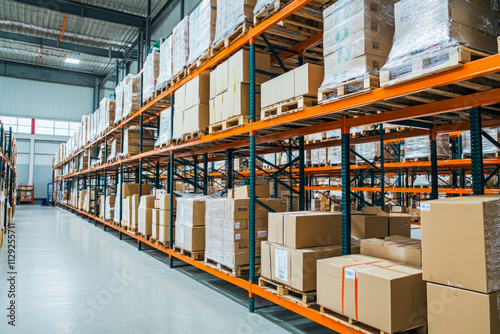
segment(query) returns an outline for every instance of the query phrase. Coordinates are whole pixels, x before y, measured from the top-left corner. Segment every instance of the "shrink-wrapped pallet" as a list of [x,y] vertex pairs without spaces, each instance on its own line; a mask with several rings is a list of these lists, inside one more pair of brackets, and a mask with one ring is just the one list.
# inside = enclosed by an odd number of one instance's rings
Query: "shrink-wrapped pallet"
[[215,34],[216,16],[216,0],[203,0],[189,16],[189,56],[188,63],[189,65],[195,62],[209,50]]
[[108,129],[114,125],[115,113],[116,102],[117,101],[106,98],[104,98],[100,103],[101,116],[102,116],[100,120],[101,124],[102,132],[104,132]]
[[173,75],[172,70],[172,64],[173,66],[172,59],[172,34],[160,45],[160,63],[159,74],[156,85],[156,90],[160,89],[167,85],[167,84],[171,79]]
[[124,101],[123,106],[122,119],[125,119],[130,116],[141,108],[141,103],[140,99],[141,95],[141,78],[140,74],[136,75],[128,74],[125,79],[124,94]]
[[172,37],[173,43],[172,50],[173,74],[174,76],[181,72],[187,65],[188,58],[189,54],[189,16],[185,16],[174,28],[172,33]]
[[458,66],[464,61],[470,61],[471,54],[466,49],[464,53],[459,45],[489,53],[498,53],[496,39],[500,34],[500,11],[492,9],[493,1],[441,0],[403,0],[395,4],[395,33],[393,45],[387,61],[381,72],[381,82],[382,86],[396,83],[431,74]]
[[372,143],[356,144],[354,150],[355,148],[355,152],[362,156],[363,157],[361,157],[357,155],[356,156],[355,160],[356,164],[367,164],[366,159],[370,162],[374,162],[375,158],[379,157],[380,155],[380,145],[377,141]]
[[380,68],[384,65],[386,58],[390,51],[394,30],[394,11],[393,7],[395,0],[340,0],[328,8],[323,12],[324,22],[324,38],[323,42],[325,62],[325,71],[324,80],[319,91],[333,91],[336,97],[337,89],[341,84],[351,80],[356,80],[344,90],[343,94],[371,87],[379,83],[369,81],[368,75],[378,76]]
[[208,197],[199,196],[193,197],[188,197],[177,197],[177,210],[175,226],[175,245],[190,252],[205,251],[205,202]]
[[156,87],[156,82],[159,75],[160,63],[160,53],[158,49],[153,49],[153,51],[148,55],[144,64],[143,73],[143,101],[145,101],[152,96],[155,91]]
[[123,80],[116,86],[115,91],[116,98],[115,107],[115,115],[114,124],[116,124],[120,122],[122,118],[123,109],[124,97],[124,92],[125,80]]
[[158,137],[155,143],[155,146],[162,146],[163,144],[167,144],[170,142],[171,138],[171,108],[166,108],[168,109],[163,110],[160,115],[160,127],[158,133]]
[[[426,158],[430,158],[431,151],[430,148],[430,141],[428,136],[417,137],[409,138],[405,139],[405,159]],[[441,135],[438,135],[436,139],[437,156],[443,158],[447,158],[451,157],[451,153],[449,141],[449,135],[445,134]]]
[[[117,155],[119,156],[123,156],[125,157],[141,153],[140,146],[140,126],[135,126],[129,128],[125,130],[123,138],[123,152]],[[154,142],[155,128],[143,128],[143,135],[142,152],[146,152],[154,149]]]
[[236,29],[245,22],[251,24],[253,20],[253,11],[256,1],[254,0],[217,0],[217,9],[216,32],[213,45],[215,45],[229,35]]
[[[498,149],[493,143],[483,136],[482,139],[482,150],[483,154],[493,154],[498,152]],[[470,131],[464,131],[462,134],[463,154],[470,155],[471,153],[471,140]],[[498,128],[489,128],[487,129],[482,129],[495,140],[498,141]]]
[[118,137],[114,139],[110,142],[109,149],[108,161],[112,161],[113,159],[117,158],[119,153],[121,153],[121,138]]

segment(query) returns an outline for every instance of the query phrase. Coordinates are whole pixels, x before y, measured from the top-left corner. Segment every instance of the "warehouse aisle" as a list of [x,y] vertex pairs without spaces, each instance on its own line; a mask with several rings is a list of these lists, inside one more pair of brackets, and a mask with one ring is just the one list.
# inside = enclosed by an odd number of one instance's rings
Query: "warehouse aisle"
[[[181,269],[173,270],[148,253],[157,251],[138,251],[133,246],[138,243],[119,242],[115,233],[102,232],[102,227],[97,227],[62,209],[33,206],[19,206],[15,216],[16,246],[16,328],[7,325],[6,314],[9,301],[7,294],[7,247],[0,248],[0,307],[3,311],[0,324],[0,333],[121,333],[276,333],[301,332],[332,333],[324,328],[276,306],[265,309],[266,313],[279,315],[270,319],[270,315],[250,314],[240,300],[235,297],[231,298],[206,283],[188,277],[195,268],[190,266],[188,271]],[[221,286],[220,279],[215,284]]]

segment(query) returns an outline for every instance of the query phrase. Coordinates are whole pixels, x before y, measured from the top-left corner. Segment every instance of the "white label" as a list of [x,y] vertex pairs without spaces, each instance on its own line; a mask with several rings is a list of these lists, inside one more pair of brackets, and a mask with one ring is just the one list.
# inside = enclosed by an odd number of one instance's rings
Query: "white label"
[[267,236],[267,230],[261,230],[263,231],[258,231],[258,238],[262,238]]
[[287,254],[287,250],[285,249],[276,247],[275,250],[275,274],[276,278],[280,279],[280,280],[288,282],[288,271]]
[[235,222],[235,226],[234,224],[235,228],[235,229],[239,229],[240,227],[240,222]]
[[235,234],[235,240],[240,240],[241,238],[241,234],[237,233],[239,234]]
[[357,278],[357,271],[355,269],[351,268],[345,268],[344,271],[345,275],[345,279],[349,279],[353,280]]
[[430,203],[425,203],[421,202],[420,205],[420,210],[423,211],[431,211],[431,208]]

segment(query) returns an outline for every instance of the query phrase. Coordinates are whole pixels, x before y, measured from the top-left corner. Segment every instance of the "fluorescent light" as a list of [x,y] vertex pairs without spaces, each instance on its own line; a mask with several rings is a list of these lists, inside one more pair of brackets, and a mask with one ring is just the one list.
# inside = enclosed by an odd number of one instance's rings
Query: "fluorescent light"
[[78,59],[71,58],[67,58],[66,57],[65,62],[75,64],[79,64],[80,62],[80,60]]

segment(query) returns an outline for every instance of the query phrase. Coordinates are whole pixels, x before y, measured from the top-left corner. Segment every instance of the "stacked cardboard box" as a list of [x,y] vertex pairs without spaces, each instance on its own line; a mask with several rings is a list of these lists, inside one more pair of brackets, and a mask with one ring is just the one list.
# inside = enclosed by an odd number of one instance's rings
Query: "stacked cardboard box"
[[361,254],[364,255],[380,258],[411,265],[418,267],[422,267],[421,252],[421,240],[398,236],[388,236],[384,240],[376,238],[368,239],[363,239],[360,244]]
[[[250,116],[249,102],[250,100],[250,72],[249,51],[244,49],[239,51],[215,68],[210,75],[210,124],[215,124],[226,120],[236,116]],[[255,58],[255,65],[257,69],[270,72],[270,57],[268,54],[257,52]],[[268,76],[257,73],[255,77],[256,81],[256,91],[260,93],[260,85],[268,79]],[[256,115],[260,115],[260,94],[256,94]]]
[[160,45],[160,63],[159,74],[158,79],[156,85],[156,91],[166,86],[173,76],[172,71],[173,71],[172,64],[172,34]]
[[423,277],[428,283],[428,305],[429,333],[480,333],[498,333],[500,328],[498,313],[498,298],[500,291],[500,251],[498,235],[500,234],[500,195],[478,196],[456,197],[430,201],[421,205],[422,230],[422,259]]
[[189,16],[185,16],[174,28],[172,32],[172,62],[173,74],[174,76],[183,70],[187,64],[189,53]]
[[167,144],[170,142],[171,138],[171,121],[172,123],[171,116],[171,109],[170,107],[168,108],[163,110],[160,115],[160,127],[158,133],[158,137],[155,143],[155,147],[162,146],[163,144]]
[[[363,80],[367,75],[378,75],[380,68],[384,65],[391,48],[394,31],[394,6],[395,0],[340,0],[328,8],[323,12],[324,20],[324,42],[325,70],[324,81],[319,91],[336,90],[339,85],[353,78],[360,81],[359,89],[365,88]],[[370,83],[369,87],[378,83]]]
[[209,72],[204,72],[183,86],[175,92],[174,109],[174,138],[181,138],[184,134],[188,134],[201,132],[205,132],[209,124],[209,89],[210,79]]
[[[463,154],[467,155],[471,155],[471,144],[470,131],[462,131]],[[482,139],[482,150],[483,154],[494,154],[499,151],[498,147],[488,140]],[[496,141],[498,140],[498,128],[491,128],[487,129],[481,129],[483,130]]]
[[138,212],[138,230],[142,235],[146,237],[151,236],[152,232],[152,213],[156,196],[150,195],[146,195],[140,197]]
[[107,130],[114,125],[115,113],[116,105],[116,101],[107,98],[103,98],[105,99],[101,100],[99,109],[101,113],[100,123],[101,133],[103,133]]
[[[120,208],[120,198],[122,198],[122,226],[131,227],[136,227],[137,218],[136,213],[138,213],[139,199],[138,195],[139,193],[139,184],[122,184],[122,187],[117,186],[117,192],[115,202],[115,210],[114,221],[120,224],[120,214],[119,216]],[[149,194],[151,191],[151,185],[143,184],[141,188],[141,194]],[[133,195],[136,195],[135,199]]]
[[422,270],[416,267],[391,261],[363,255],[350,255],[318,260],[317,265],[317,303],[327,309],[341,314],[387,333],[400,332],[426,324],[425,316],[421,317],[419,312],[426,307],[426,288],[425,283],[422,279]]
[[216,0],[202,0],[200,3],[189,16],[189,54],[188,65],[189,65],[197,61],[200,57],[204,56],[211,46],[215,34],[216,16]]
[[109,150],[108,161],[110,161],[118,157],[118,154],[121,153],[121,138],[117,137],[112,140],[110,145],[109,146]]
[[132,115],[132,114],[140,109],[141,105],[141,74],[136,75],[128,74],[124,80],[125,84],[123,88],[123,108],[122,112],[121,119],[125,119]]
[[127,77],[123,80],[116,86],[115,91],[115,115],[114,124],[115,124],[119,123],[122,119],[124,100],[124,88]]
[[[152,220],[152,237],[166,245],[170,240],[170,211],[176,209],[176,202],[174,198],[173,204],[173,208],[171,208],[170,201],[170,194],[159,193],[156,195],[155,208],[153,209]],[[174,233],[175,236],[175,230]]]
[[[269,241],[262,242],[262,262],[261,275],[266,278],[283,284],[299,291],[306,292],[316,290],[316,260],[342,255],[341,239],[342,235],[342,223],[341,214],[321,212],[284,212],[282,213],[269,213]],[[353,252],[359,252],[359,248],[354,247]]]
[[351,232],[352,236],[360,239],[381,238],[393,235],[397,235],[410,238],[411,233],[411,216],[407,214],[392,213],[386,214],[381,208],[376,206],[370,207],[363,207],[361,213],[355,212],[351,217]]
[[311,64],[306,64],[302,66],[287,72],[262,84],[261,101],[261,107],[265,108],[284,101],[291,100],[301,97],[317,97],[318,93],[318,89],[323,81],[323,66]]
[[[140,146],[140,136],[141,132],[139,126],[135,126],[129,128],[124,131],[123,139],[123,152],[117,155],[125,157],[141,153]],[[143,128],[143,135],[142,152],[146,152],[154,149],[155,128]]]
[[387,62],[381,72],[381,82],[382,86],[406,81],[414,78],[432,74],[457,66],[471,56],[469,52],[461,52],[461,45],[492,54],[497,53],[497,44],[496,39],[500,34],[500,28],[498,24],[500,17],[498,9],[494,10],[492,5],[497,2],[483,1],[451,0],[404,0],[395,4],[395,31],[394,42]]
[[221,41],[227,36],[233,33],[240,25],[246,24],[252,25],[253,21],[253,9],[256,3],[256,0],[217,0],[217,7],[216,32],[214,39],[214,45],[218,44]]
[[205,250],[205,203],[206,197],[176,197],[177,207],[175,238],[175,245],[184,250],[191,252],[199,252]]
[[[417,137],[409,138],[405,139],[405,159],[424,158],[430,158],[431,151],[430,146],[430,140],[428,136]],[[436,137],[437,156],[440,158],[451,158],[451,154],[449,136],[448,134],[441,134]]]
[[158,49],[153,49],[151,53],[147,57],[144,63],[142,85],[142,89],[143,89],[142,93],[143,101],[145,101],[152,96],[155,91],[156,87],[156,82],[159,75],[160,67],[160,53]]

